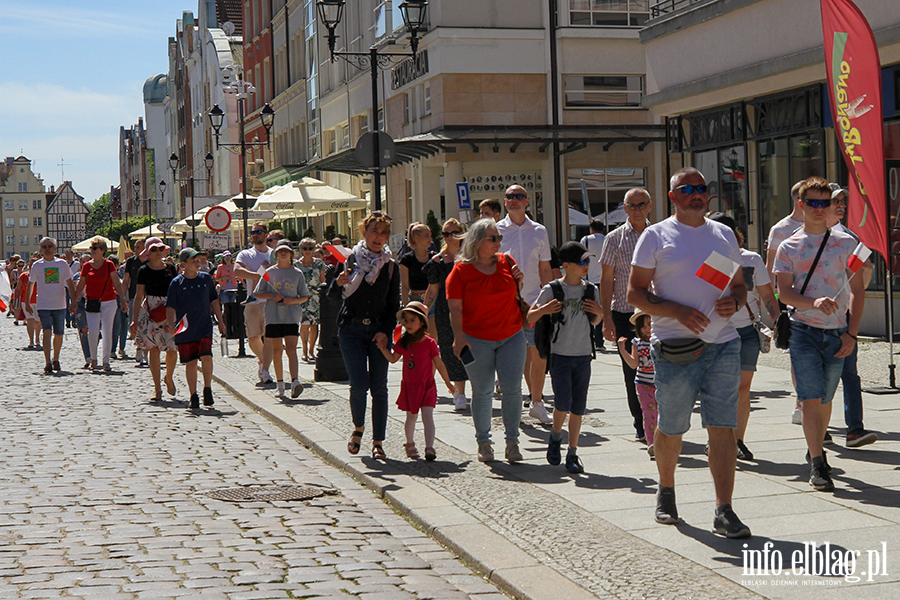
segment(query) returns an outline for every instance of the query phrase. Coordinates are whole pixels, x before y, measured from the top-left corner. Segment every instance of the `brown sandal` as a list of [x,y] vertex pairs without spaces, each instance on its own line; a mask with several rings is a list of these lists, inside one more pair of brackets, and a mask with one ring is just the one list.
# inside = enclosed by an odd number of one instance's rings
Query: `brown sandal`
[[352,455],[357,455],[359,452],[361,447],[360,442],[362,438],[363,432],[355,430],[351,435],[351,439],[348,443],[347,448],[348,452]]
[[378,460],[384,460],[387,458],[384,450],[380,442],[375,442],[373,446],[372,454],[372,458]]
[[436,453],[434,448],[432,447],[426,447],[425,450],[425,460],[428,461],[434,461],[436,458]]
[[411,459],[416,459],[421,458],[414,442],[410,442],[412,443],[407,443],[403,444],[404,448],[405,448],[407,457]]

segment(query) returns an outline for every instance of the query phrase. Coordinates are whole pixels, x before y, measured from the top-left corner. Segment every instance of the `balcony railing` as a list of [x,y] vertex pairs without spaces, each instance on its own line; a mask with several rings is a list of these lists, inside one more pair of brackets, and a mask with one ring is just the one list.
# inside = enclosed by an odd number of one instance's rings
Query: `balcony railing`
[[697,3],[707,1],[705,0],[657,0],[651,4],[650,11],[650,20],[655,19],[665,15],[679,11]]

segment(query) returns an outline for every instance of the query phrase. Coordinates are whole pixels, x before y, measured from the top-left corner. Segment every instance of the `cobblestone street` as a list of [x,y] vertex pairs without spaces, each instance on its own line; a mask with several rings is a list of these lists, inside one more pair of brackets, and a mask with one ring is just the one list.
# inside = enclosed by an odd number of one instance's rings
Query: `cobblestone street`
[[[413,598],[498,600],[505,596],[350,477],[329,466],[289,436],[215,385],[216,403],[212,410],[187,411],[182,366],[177,373],[178,399],[149,403],[152,387],[149,370],[136,368],[132,360],[114,361],[111,374],[92,374],[79,368],[83,362],[77,338],[67,329],[59,375],[44,376],[41,352],[25,351],[25,331],[0,317],[0,352],[4,377],[0,383],[0,487],[0,598],[159,598],[192,597],[241,599],[262,598]],[[209,491],[253,484],[322,487],[330,493],[310,501],[230,503],[207,497]]]

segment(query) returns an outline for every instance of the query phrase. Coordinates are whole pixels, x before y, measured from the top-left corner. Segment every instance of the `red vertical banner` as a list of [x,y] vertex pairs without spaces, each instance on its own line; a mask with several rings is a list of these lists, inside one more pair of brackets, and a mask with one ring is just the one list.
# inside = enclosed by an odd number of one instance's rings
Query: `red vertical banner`
[[866,246],[888,258],[888,224],[884,157],[881,65],[877,46],[871,29],[864,15],[851,0],[821,0],[826,69],[831,108],[837,137],[850,174],[848,213],[848,225]]

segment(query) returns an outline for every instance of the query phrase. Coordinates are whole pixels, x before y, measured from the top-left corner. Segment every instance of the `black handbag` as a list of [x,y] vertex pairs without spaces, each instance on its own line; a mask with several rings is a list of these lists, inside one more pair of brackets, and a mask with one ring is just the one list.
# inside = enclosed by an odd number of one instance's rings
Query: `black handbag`
[[[788,349],[791,336],[791,331],[790,318],[796,310],[794,307],[789,310],[782,310],[775,323],[775,331],[774,342],[776,347],[780,349]],[[831,232],[831,228],[827,229],[811,267],[809,272],[799,293],[803,295],[814,272]]]

